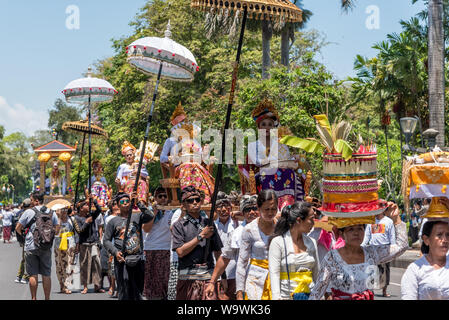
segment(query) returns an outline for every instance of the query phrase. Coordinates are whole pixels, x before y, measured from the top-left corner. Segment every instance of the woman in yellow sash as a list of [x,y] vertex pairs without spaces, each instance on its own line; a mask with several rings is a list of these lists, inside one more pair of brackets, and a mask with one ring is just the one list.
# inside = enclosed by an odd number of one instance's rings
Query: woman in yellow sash
[[269,246],[269,269],[272,294],[272,300],[308,300],[309,295],[319,271],[319,261],[316,241],[307,235],[314,225],[314,211],[311,203],[305,202],[296,202],[295,204],[284,207],[280,218],[277,224]]
[[57,277],[60,285],[60,293],[71,294],[69,287],[72,283],[73,267],[72,263],[74,259],[76,246],[75,231],[71,221],[68,217],[68,207],[58,204],[52,207],[56,212],[60,223],[60,232],[55,236],[54,247],[54,251]]
[[260,213],[260,216],[244,227],[241,237],[241,244],[236,272],[236,282],[237,300],[241,300],[245,299],[252,300],[271,300],[271,295],[270,280],[268,266],[268,245],[269,237],[273,234],[277,220],[276,218],[278,205],[278,199],[275,192],[270,189],[265,189],[259,193],[257,201],[257,206]]

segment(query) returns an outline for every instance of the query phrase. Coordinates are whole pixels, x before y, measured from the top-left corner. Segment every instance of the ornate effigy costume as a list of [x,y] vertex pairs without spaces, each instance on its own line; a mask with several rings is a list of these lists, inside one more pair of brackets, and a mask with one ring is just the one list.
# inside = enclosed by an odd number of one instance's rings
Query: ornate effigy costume
[[[202,163],[203,156],[201,146],[195,138],[199,128],[187,122],[187,116],[180,102],[170,119],[173,126],[171,129],[172,136],[165,141],[160,158],[161,163],[168,164],[175,167],[174,174],[172,178],[179,179],[179,187],[182,189],[192,184],[196,189],[204,191],[205,196],[205,204],[211,203],[210,202],[214,187],[214,179],[206,167]],[[188,136],[184,135],[188,132]]]
[[106,179],[103,175],[103,169],[100,161],[93,161],[92,166],[94,175],[91,178],[91,193],[94,197],[94,198],[103,210],[107,210],[108,203],[111,198],[112,192],[111,188],[109,187]]
[[[135,182],[138,165],[139,158],[136,154],[136,148],[132,144],[127,141],[125,141],[122,147],[122,154],[124,157],[127,153],[131,152],[135,153],[131,165],[127,162],[120,165],[117,171],[117,178],[120,183],[120,190],[127,193],[131,194],[133,190]],[[137,189],[138,200],[148,203],[149,188],[146,180],[148,176],[148,172],[147,172],[144,164],[141,170],[141,176],[139,180],[138,191]]]
[[[259,170],[255,175],[257,192],[267,189],[273,189],[278,197],[278,206],[280,210],[286,205],[290,205],[297,201],[302,201],[305,195],[304,188],[304,179],[303,175],[295,171],[298,166],[295,158],[290,155],[289,149],[286,145],[279,143],[277,137],[270,137],[270,146],[268,149],[264,141],[260,138],[256,141],[248,144],[248,160],[250,164],[254,164]],[[279,116],[272,102],[264,99],[252,113],[252,116],[258,126],[261,121],[267,118],[273,119],[276,129],[279,124]],[[280,128],[277,134],[281,135]]]

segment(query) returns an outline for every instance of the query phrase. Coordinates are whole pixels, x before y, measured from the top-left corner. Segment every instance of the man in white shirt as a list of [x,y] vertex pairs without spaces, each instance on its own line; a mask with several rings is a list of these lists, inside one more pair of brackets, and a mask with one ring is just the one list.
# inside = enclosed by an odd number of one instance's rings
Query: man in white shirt
[[[173,214],[173,210],[161,210],[156,207],[154,219],[150,222],[143,225],[143,230],[144,250],[146,259],[145,266],[145,277],[144,294],[147,300],[167,300],[169,275],[170,273],[170,256],[171,238],[170,225]],[[157,206],[165,206],[168,202],[168,196],[166,190],[159,186],[154,193]]]
[[[396,238],[394,224],[391,218],[387,217],[384,213],[375,216],[375,224],[367,225],[365,229],[365,236],[361,246],[387,245],[395,244],[395,240]],[[383,288],[383,297],[391,297],[387,292],[387,286],[389,285],[390,275],[390,263],[386,263],[378,266],[380,271],[381,275],[385,274],[385,284]],[[395,210],[399,210],[398,208]]]
[[[226,244],[233,231],[240,226],[239,221],[231,219],[232,206],[231,201],[225,193],[220,191],[217,196],[216,211],[218,217],[215,221],[217,231],[223,244]],[[234,300],[235,296],[236,260],[232,259],[227,266],[225,272],[222,276],[222,279],[226,278],[227,285],[223,286],[220,281],[218,284],[218,295],[220,300]]]

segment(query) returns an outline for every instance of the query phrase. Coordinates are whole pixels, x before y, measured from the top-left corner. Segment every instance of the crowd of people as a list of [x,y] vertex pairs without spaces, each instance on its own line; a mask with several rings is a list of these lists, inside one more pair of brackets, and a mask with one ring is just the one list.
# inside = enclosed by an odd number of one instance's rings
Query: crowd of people
[[[153,191],[154,205],[137,202],[138,210],[132,214],[128,235],[124,240],[124,232],[132,200],[137,201],[137,195],[120,192],[110,201],[107,212],[103,212],[95,200],[91,200],[92,207],[89,211],[89,199],[80,200],[75,207],[56,206],[51,210],[43,206],[43,193],[35,192],[18,207],[15,227],[18,240],[22,237],[23,257],[16,282],[29,283],[32,299],[36,299],[38,279],[40,273],[46,300],[50,298],[53,260],[61,292],[71,294],[74,267],[79,259],[82,294],[88,294],[88,285],[94,284],[94,292],[105,292],[122,300],[263,300],[292,299],[296,300],[343,299],[373,299],[373,288],[383,288],[385,296],[388,283],[382,282],[382,266],[401,254],[409,247],[405,223],[401,219],[398,206],[391,202],[383,213],[376,216],[376,225],[356,225],[330,231],[314,227],[314,221],[321,216],[315,204],[305,201],[299,201],[278,211],[278,199],[274,190],[264,190],[257,195],[240,195],[239,208],[235,211],[235,199],[219,191],[213,225],[201,207],[204,202],[204,193],[192,186],[182,189],[182,205],[177,210],[162,210],[157,208],[167,204],[168,194],[162,186]],[[442,287],[447,276],[448,265],[445,257],[449,248],[449,224],[439,221],[430,221],[424,225],[422,235],[424,256],[410,266],[402,279],[402,299],[408,299],[445,297]],[[10,231],[13,210],[3,210],[1,216],[3,223],[3,237],[8,244]],[[47,243],[37,230],[51,225],[55,238]],[[108,277],[109,288],[104,288],[103,280]],[[383,232],[376,232],[377,228],[385,228]]]

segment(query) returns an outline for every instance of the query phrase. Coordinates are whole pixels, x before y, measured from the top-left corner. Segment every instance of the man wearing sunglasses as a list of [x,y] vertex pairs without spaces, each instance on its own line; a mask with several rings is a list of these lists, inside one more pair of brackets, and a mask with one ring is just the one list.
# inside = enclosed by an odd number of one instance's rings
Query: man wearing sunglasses
[[[209,220],[205,213],[201,213],[201,194],[194,186],[188,186],[182,190],[181,194],[182,202],[182,208],[186,214],[176,222],[172,228],[173,243],[172,250],[176,251],[178,258],[178,268],[179,272],[177,286],[177,300],[203,300],[207,299],[214,300],[217,296],[206,297],[204,289],[212,274],[214,266],[213,252],[217,260],[221,253],[222,243],[218,234],[213,226],[209,226]],[[210,242],[208,252],[205,252],[206,248],[207,238]],[[207,256],[206,263],[203,259]]]
[[[128,232],[127,241],[125,244],[125,257],[122,252],[124,236],[131,203],[131,197],[126,193],[120,192],[115,197],[120,210],[120,214],[109,221],[107,225],[103,240],[104,245],[110,254],[114,256],[114,268],[119,300],[143,300],[143,296],[145,259],[143,252],[143,247],[142,226],[154,219],[152,207],[147,208],[143,202],[139,201],[136,205],[140,208],[140,212],[132,214]],[[133,193],[133,198],[137,198],[137,194]]]
[[153,220],[143,225],[144,250],[146,259],[145,264],[145,277],[144,294],[147,300],[167,300],[169,275],[170,273],[170,254],[171,238],[170,225],[173,214],[173,210],[163,210],[157,207],[168,205],[168,196],[165,189],[160,186],[153,193],[157,206],[155,209],[156,214]]
[[[220,277],[227,268],[232,261],[236,266],[239,255],[239,249],[241,245],[241,237],[244,227],[258,217],[259,217],[259,213],[257,205],[257,195],[243,195],[240,201],[240,210],[244,217],[244,221],[234,230],[229,234],[222,250],[222,254],[218,259],[210,281],[205,291],[207,296],[213,296],[214,292],[214,287]],[[222,282],[227,284],[228,288],[225,288],[227,294],[231,300],[236,300],[236,286],[235,281]]]

